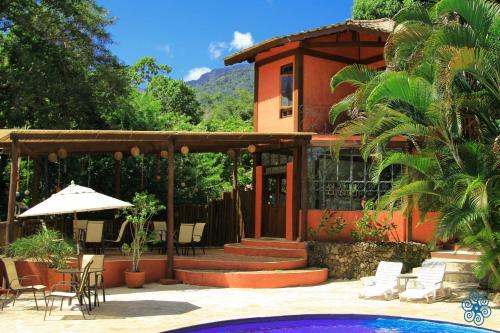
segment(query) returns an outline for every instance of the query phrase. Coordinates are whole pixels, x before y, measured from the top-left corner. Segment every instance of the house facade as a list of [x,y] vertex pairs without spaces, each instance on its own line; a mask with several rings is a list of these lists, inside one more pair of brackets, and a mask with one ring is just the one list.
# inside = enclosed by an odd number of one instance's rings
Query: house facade
[[[331,133],[337,124],[347,120],[340,117],[335,125],[329,122],[329,113],[331,106],[353,91],[354,87],[346,85],[341,86],[332,93],[330,87],[330,78],[346,65],[357,63],[380,69],[385,69],[384,48],[388,37],[393,28],[393,21],[389,19],[373,20],[353,20],[285,36],[272,38],[225,58],[225,65],[231,65],[246,61],[254,64],[255,73],[254,96],[254,131],[266,133],[308,132],[314,133],[307,151],[307,166],[294,165],[294,161],[301,161],[299,149],[284,146],[257,151],[255,161],[254,179],[255,199],[255,237],[273,237],[291,240],[309,238],[304,232],[317,229],[325,209],[333,210],[346,221],[347,225],[338,237],[348,240],[354,223],[360,217],[363,203],[370,199],[376,199],[385,193],[402,172],[401,167],[393,167],[385,171],[378,184],[371,182],[369,175],[370,161],[364,161],[359,153],[360,137],[352,137],[346,140],[338,160],[331,157],[331,146],[338,138]],[[413,240],[427,242],[432,239],[434,225],[412,223],[396,212],[389,217],[398,226],[391,238],[395,240]],[[391,143],[394,149],[408,149],[405,140],[396,140]],[[307,188],[301,188],[300,178],[303,170],[307,170]],[[307,202],[301,202],[300,194],[307,191]],[[418,221],[419,213],[415,211],[411,220]],[[320,233],[320,238],[327,236]]]

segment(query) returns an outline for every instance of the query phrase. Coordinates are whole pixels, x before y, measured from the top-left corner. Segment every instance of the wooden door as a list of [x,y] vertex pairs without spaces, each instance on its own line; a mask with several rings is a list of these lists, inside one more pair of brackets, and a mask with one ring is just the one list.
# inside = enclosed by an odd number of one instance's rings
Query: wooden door
[[266,237],[283,238],[287,237],[286,236],[286,174],[276,174],[272,175],[266,175],[264,178],[264,184],[263,222],[262,235]]

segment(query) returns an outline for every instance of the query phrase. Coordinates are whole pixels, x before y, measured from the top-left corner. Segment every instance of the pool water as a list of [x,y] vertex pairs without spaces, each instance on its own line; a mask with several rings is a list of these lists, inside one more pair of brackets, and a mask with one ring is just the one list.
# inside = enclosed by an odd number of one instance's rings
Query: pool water
[[405,332],[418,333],[467,333],[494,332],[494,331],[462,325],[443,322],[397,317],[362,315],[301,315],[297,316],[290,316],[244,319],[219,322],[184,328],[167,332],[188,333],[223,333],[227,332],[248,333],[257,332],[276,333],[280,332],[289,333],[329,332],[362,333],[401,333]]

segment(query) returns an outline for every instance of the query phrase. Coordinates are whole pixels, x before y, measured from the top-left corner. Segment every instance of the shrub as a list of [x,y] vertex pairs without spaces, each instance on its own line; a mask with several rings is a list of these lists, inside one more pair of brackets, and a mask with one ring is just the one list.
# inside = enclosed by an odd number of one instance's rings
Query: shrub
[[343,230],[347,223],[342,216],[335,216],[335,212],[332,210],[325,209],[322,214],[321,218],[320,223],[316,229],[312,228],[309,228],[309,235],[313,240],[317,240],[321,232],[324,231],[327,235],[329,239],[333,238],[333,237],[338,235]]
[[71,256],[75,254],[75,245],[63,239],[62,234],[58,231],[45,229],[40,231],[36,234],[28,237],[21,238],[11,243],[8,250],[8,254],[11,256],[27,259],[33,259],[37,261],[46,263],[51,268],[65,268]]

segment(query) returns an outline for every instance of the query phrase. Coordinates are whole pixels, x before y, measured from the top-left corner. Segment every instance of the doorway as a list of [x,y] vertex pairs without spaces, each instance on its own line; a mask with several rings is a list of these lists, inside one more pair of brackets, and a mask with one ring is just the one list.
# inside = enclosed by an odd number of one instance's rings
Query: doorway
[[263,214],[262,235],[265,237],[282,238],[286,238],[286,190],[287,186],[286,173],[280,173],[278,174],[265,175],[263,182],[264,195],[263,200]]

